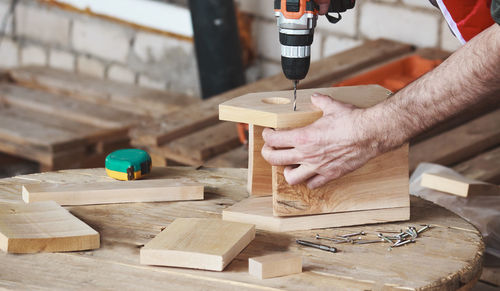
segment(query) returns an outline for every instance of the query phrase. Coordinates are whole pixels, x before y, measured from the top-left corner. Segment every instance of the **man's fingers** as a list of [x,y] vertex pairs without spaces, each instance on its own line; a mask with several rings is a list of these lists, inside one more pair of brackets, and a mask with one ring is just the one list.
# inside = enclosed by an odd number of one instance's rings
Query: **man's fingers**
[[353,105],[344,103],[337,101],[326,95],[321,94],[317,93],[314,93],[311,97],[311,101],[314,106],[322,110],[324,115],[345,111],[347,109],[351,109],[355,108]]
[[269,128],[265,128],[262,134],[264,140],[267,145],[271,147],[280,148],[290,148],[296,145],[297,138],[300,133],[300,129],[288,130],[274,130]]
[[262,147],[261,153],[266,161],[275,166],[282,165],[290,165],[298,163],[300,157],[298,152],[294,149],[274,149],[266,144]]
[[328,182],[330,181],[327,177],[320,175],[316,175],[307,182],[307,187],[310,189],[314,189],[320,187],[324,185]]
[[304,165],[299,165],[301,166],[295,167],[289,166],[284,169],[284,176],[288,184],[293,185],[299,184],[305,181],[315,175],[316,175],[315,171],[308,167]]

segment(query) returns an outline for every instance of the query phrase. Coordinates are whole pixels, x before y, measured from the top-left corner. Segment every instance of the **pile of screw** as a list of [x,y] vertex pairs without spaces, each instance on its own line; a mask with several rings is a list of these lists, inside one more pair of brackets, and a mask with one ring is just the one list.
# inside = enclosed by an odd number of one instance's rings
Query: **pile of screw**
[[393,235],[385,235],[380,232],[376,235],[381,239],[379,240],[363,240],[361,236],[367,235],[364,231],[332,237],[326,237],[316,234],[315,238],[318,239],[328,240],[334,243],[366,244],[384,242],[390,243],[392,245],[388,248],[389,252],[393,248],[402,246],[410,243],[414,243],[419,234],[427,230],[432,226],[428,225],[424,225],[421,229],[417,230],[414,226],[408,226],[406,231],[401,230]]

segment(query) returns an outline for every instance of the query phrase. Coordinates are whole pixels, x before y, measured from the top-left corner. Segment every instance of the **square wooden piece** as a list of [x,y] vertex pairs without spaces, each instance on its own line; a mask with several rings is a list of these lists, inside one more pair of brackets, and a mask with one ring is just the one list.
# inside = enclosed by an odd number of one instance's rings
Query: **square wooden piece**
[[96,249],[100,247],[100,238],[99,233],[74,216],[55,202],[51,201],[45,201],[28,204],[22,203],[0,203],[0,249],[10,253],[64,252],[67,251],[78,251]]
[[249,273],[252,275],[261,279],[271,278],[289,275],[303,272],[302,271],[302,257],[300,256],[288,253],[278,253],[257,257],[249,258]]
[[255,226],[251,224],[224,221],[219,219],[178,218],[167,227],[153,239],[146,244],[140,251],[140,264],[190,268],[218,271],[222,271],[255,237]]

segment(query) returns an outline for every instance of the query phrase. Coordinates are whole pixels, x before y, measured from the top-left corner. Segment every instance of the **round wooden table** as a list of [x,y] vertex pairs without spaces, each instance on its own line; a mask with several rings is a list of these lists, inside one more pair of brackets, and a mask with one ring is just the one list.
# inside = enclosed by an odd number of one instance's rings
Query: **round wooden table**
[[[155,168],[153,177],[189,177],[206,185],[205,200],[180,202],[116,204],[66,207],[76,216],[98,231],[101,236],[101,248],[93,251],[61,253],[47,253],[16,255],[0,252],[0,287],[13,288],[85,289],[89,288],[142,289],[269,290],[283,289],[292,290],[389,290],[445,290],[470,289],[480,276],[484,245],[481,235],[472,225],[448,210],[418,198],[411,197],[411,220],[406,222],[283,233],[275,233],[258,230],[255,240],[222,272],[216,272],[175,268],[144,266],[139,264],[139,249],[177,217],[202,217],[219,218],[223,209],[246,197],[246,169],[200,169],[176,167],[172,168]],[[436,226],[420,235],[416,242],[388,251],[388,243],[379,243],[360,245],[338,244],[339,253],[332,253],[300,246],[295,243],[296,238],[313,240],[316,233],[327,236],[356,232],[362,230],[368,233],[367,238],[375,238],[378,231],[397,231],[411,225],[419,227],[422,223]],[[103,169],[71,170],[21,176],[0,180],[0,203],[21,201],[21,185],[43,182],[60,183],[89,183],[108,180]],[[248,275],[248,258],[283,251],[295,253],[303,256],[303,273],[271,279],[260,280]]]

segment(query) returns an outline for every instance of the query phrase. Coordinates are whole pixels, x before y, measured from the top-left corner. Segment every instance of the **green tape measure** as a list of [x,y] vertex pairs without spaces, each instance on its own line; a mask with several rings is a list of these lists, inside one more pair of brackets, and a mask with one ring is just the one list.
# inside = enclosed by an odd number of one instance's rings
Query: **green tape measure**
[[118,180],[133,180],[138,179],[151,172],[152,164],[151,158],[146,151],[138,149],[122,149],[113,152],[108,155],[105,160],[105,166],[107,175]]

